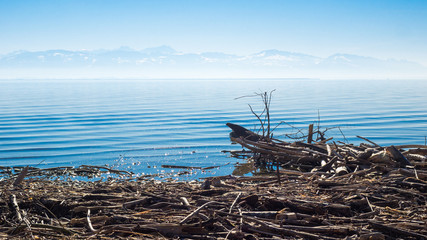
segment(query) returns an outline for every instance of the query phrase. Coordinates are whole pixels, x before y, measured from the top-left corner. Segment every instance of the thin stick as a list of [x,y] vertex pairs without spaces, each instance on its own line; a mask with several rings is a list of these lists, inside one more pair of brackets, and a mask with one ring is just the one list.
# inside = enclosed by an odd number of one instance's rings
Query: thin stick
[[90,209],[88,209],[87,214],[86,220],[87,220],[88,227],[91,232],[95,232],[96,231],[93,227],[90,219]]
[[[248,104],[252,113],[256,116],[259,121],[261,125],[262,132],[263,132],[262,136],[265,136],[265,131],[263,122],[260,117],[260,116],[256,114],[251,106],[251,105]],[[261,115],[263,114],[262,112]]]
[[26,166],[20,173],[16,179],[13,184],[13,186],[17,186],[20,185],[26,176],[28,172],[29,168],[29,166]]
[[180,224],[184,224],[185,223],[192,217],[202,210],[204,208],[209,205],[214,204],[220,204],[219,202],[215,201],[211,201],[209,202],[208,202],[204,204],[188,215],[181,221],[180,220]]
[[307,143],[310,144],[311,144],[313,136],[313,124],[309,124],[308,132]]
[[276,161],[276,163],[277,167],[276,165],[277,171],[277,178],[278,184],[280,187],[281,183],[280,174],[279,166],[280,168],[279,161]]
[[349,143],[349,142],[342,131],[340,127],[337,127],[341,133],[343,137],[345,142]]
[[[374,212],[373,206],[372,205],[367,197],[365,197],[366,200],[372,212]],[[353,175],[352,174],[352,176],[353,176]]]
[[237,202],[240,197],[242,193],[240,192],[235,199],[232,204],[230,208],[229,213],[231,213],[233,208]]
[[10,200],[11,204],[13,207],[18,220],[19,221],[21,222],[23,220],[21,215],[19,206],[17,202],[16,197],[13,193],[10,197]]
[[366,141],[372,144],[377,147],[381,147],[381,146],[370,140],[366,138],[359,136],[355,136]]
[[315,138],[319,139],[320,129],[320,111],[318,108],[318,115],[317,130],[317,137]]

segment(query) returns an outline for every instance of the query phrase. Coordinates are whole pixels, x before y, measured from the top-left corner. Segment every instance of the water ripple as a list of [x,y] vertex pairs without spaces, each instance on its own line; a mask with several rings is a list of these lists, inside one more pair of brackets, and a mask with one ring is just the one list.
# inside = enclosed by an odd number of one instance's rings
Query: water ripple
[[[158,171],[151,167],[162,163],[199,166],[221,165],[232,160],[220,150],[240,149],[238,145],[231,145],[228,136],[229,130],[224,123],[233,122],[252,129],[259,123],[249,110],[248,103],[259,113],[263,107],[258,97],[235,99],[262,90],[275,90],[271,107],[272,125],[275,126],[282,121],[287,121],[275,130],[275,137],[282,137],[295,130],[289,125],[305,129],[311,122],[331,129],[327,132],[336,140],[360,142],[356,135],[362,135],[382,144],[424,144],[427,128],[426,81],[405,81],[405,88],[397,88],[403,82],[395,81],[372,81],[361,83],[357,81],[320,81],[315,80],[247,81],[148,81],[105,82],[101,81],[75,82],[70,81],[20,82],[0,82],[0,165],[37,165],[40,161],[46,167],[65,165],[94,164],[107,164],[146,173]],[[215,174],[229,174],[232,169],[227,168],[219,171]],[[370,88],[364,87],[369,83]]]

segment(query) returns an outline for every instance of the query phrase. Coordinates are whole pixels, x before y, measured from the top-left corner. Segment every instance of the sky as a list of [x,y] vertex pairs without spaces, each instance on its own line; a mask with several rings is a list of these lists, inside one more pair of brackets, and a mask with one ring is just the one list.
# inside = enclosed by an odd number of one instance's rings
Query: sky
[[362,0],[355,1],[345,0],[303,0],[297,1],[277,0],[261,0],[257,1],[245,0],[182,0],[178,1],[174,0],[50,0],[0,0],[0,54],[21,50],[38,51],[52,49],[80,50],[113,49],[125,46],[137,49],[167,45],[181,52],[223,52],[233,54],[249,54],[268,49],[276,49],[325,57],[338,53],[346,53],[385,59],[389,58],[419,62],[427,67],[427,1],[407,0],[396,1]]

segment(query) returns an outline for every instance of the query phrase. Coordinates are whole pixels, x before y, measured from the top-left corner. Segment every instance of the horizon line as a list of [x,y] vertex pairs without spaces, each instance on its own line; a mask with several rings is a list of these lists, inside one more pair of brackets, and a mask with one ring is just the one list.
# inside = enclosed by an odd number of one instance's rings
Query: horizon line
[[305,77],[295,78],[287,78],[285,77],[281,78],[273,77],[275,78],[269,77],[264,77],[266,78],[261,77],[249,78],[232,77],[228,78],[227,77],[217,78],[196,78],[192,77],[186,78],[124,78],[110,77],[88,78],[40,78],[34,77],[36,78],[0,78],[0,81],[5,81],[36,80],[44,80],[48,81],[59,80],[85,81],[91,81],[114,80],[118,80],[122,81],[131,80],[135,81],[158,80],[178,80],[176,81],[183,80],[191,81],[204,80],[237,80],[241,81],[248,80],[316,80],[321,81],[334,80],[341,81],[358,80],[362,81],[367,80],[383,81],[390,80],[407,80],[414,81],[423,80],[427,80],[427,77],[417,78],[309,78]]

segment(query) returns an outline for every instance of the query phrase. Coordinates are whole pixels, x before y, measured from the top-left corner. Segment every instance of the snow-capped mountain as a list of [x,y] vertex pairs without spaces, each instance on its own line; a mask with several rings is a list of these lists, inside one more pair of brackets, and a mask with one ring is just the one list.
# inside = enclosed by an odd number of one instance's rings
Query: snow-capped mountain
[[418,78],[427,77],[427,67],[414,62],[402,60],[383,60],[370,57],[347,54],[335,54],[326,58],[323,58],[305,54],[271,49],[248,55],[235,55],[218,52],[188,53],[179,52],[168,46],[162,46],[138,50],[126,47],[110,50],[87,50],[73,51],[65,50],[29,51],[18,51],[7,54],[0,55],[0,78],[39,78],[89,78],[96,77],[145,78],[215,78],[219,77],[244,78],[252,77],[257,78],[267,77],[288,78],[296,77],[335,78]]

